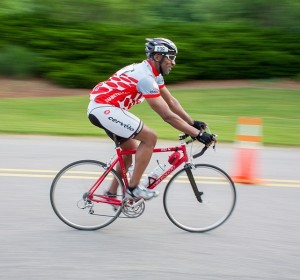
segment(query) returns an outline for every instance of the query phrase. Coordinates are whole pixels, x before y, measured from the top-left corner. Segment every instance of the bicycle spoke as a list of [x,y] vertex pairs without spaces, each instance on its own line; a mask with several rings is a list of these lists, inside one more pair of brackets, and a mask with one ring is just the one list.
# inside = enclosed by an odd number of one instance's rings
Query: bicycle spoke
[[[106,165],[98,161],[86,160],[82,160],[71,164],[62,169],[57,175],[53,181],[50,194],[51,202],[54,211],[61,220],[68,225],[74,228],[84,230],[93,230],[105,227],[114,221],[121,214],[121,202],[124,196],[123,187],[122,182],[114,170],[110,171],[94,194],[95,201],[91,201],[88,199],[89,195],[89,191],[91,188],[106,169]],[[114,178],[119,182],[119,191],[118,196],[114,199],[108,197],[105,200],[105,194]],[[120,205],[115,205],[117,198],[120,198]]]
[[177,226],[182,229],[193,232],[203,232],[214,229],[224,223],[231,214],[234,208],[236,200],[236,193],[234,185],[229,176],[223,171],[215,166],[203,164],[199,164],[187,170],[183,169],[173,176],[166,187],[164,195],[164,208],[169,219]]

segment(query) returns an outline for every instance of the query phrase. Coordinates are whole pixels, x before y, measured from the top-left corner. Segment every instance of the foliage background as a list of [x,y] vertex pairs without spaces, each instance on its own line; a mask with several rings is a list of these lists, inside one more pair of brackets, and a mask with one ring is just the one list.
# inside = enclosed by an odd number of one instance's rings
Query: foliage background
[[185,1],[173,0],[129,1],[117,0],[21,0],[2,0],[0,4],[0,74],[15,77],[41,77],[67,87],[91,88],[97,82],[108,77],[121,67],[133,62],[137,62],[145,58],[144,45],[145,37],[166,37],[171,39],[177,44],[179,51],[176,69],[165,79],[170,83],[186,80],[213,79],[258,79],[287,77],[300,78],[300,0],[283,0],[275,2],[268,0],[246,0],[242,1],[232,0],[225,1],[215,0],[189,0]]

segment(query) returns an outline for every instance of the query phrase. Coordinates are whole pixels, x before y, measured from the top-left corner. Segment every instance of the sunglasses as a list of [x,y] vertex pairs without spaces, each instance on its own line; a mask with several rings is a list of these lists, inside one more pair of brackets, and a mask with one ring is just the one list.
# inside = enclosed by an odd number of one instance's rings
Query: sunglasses
[[175,61],[176,57],[176,55],[172,55],[166,54],[164,55],[168,60],[173,61]]

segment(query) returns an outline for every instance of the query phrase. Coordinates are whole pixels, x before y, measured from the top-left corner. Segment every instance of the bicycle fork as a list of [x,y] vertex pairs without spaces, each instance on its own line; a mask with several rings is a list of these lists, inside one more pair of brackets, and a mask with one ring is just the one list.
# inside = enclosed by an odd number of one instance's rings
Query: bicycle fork
[[202,199],[203,192],[199,191],[192,172],[192,165],[190,164],[186,164],[184,167],[185,170],[188,178],[189,180],[195,195],[198,201],[201,203],[203,202]]

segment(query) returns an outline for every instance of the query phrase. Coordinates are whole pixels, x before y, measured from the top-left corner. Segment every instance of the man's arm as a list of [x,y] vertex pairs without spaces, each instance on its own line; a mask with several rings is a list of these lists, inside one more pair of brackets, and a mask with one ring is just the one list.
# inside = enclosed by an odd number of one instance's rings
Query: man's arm
[[174,104],[175,111],[178,110],[178,114],[174,112],[170,109],[170,105],[160,96],[161,97],[153,98],[148,98],[146,99],[148,103],[154,111],[160,115],[163,120],[171,125],[178,130],[194,137],[198,136],[200,131],[192,126],[193,121],[185,112],[180,106]]
[[166,88],[168,87],[165,87],[160,90],[160,92],[162,97],[168,105],[171,111],[178,115],[179,116],[190,125],[193,125],[194,121],[183,108],[176,98],[172,96],[172,95],[168,89]]

